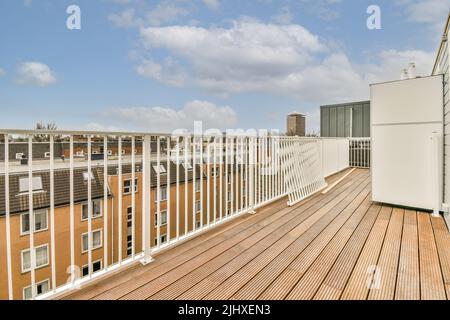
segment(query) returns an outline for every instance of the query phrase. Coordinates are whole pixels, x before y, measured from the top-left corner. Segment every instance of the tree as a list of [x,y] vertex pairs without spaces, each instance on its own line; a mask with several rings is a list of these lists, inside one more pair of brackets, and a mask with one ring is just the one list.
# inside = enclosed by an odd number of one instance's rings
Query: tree
[[[38,122],[35,127],[35,130],[40,131],[56,131],[57,129],[57,125],[54,123],[53,122],[45,124],[42,122]],[[34,137],[35,140],[39,142],[43,142],[48,141],[50,140],[49,135],[45,134],[36,134]],[[59,139],[59,137],[55,136],[55,139]]]

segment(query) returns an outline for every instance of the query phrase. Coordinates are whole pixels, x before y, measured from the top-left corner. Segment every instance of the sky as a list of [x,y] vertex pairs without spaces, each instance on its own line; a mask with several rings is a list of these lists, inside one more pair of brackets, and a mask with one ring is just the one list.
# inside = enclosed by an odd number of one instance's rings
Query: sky
[[[154,132],[170,132],[176,129],[193,127],[194,121],[202,121],[203,128],[234,129],[277,129],[284,132],[287,114],[294,111],[306,114],[308,132],[319,131],[319,105],[368,100],[370,83],[399,79],[401,71],[411,62],[416,63],[418,75],[430,75],[450,7],[450,0],[165,0],[1,0],[0,7],[0,128],[32,129],[36,122],[55,122],[60,129]],[[367,28],[368,8],[371,4],[380,7],[381,29]],[[72,15],[66,11],[71,4],[80,7],[80,29],[69,29],[66,22]]]

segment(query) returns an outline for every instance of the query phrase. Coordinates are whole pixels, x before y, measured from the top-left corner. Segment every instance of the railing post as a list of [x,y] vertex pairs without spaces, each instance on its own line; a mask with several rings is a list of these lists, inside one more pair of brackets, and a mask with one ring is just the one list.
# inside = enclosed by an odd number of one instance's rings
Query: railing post
[[150,182],[150,159],[150,144],[151,138],[149,135],[145,135],[144,137],[142,153],[143,153],[142,160],[143,182],[142,211],[142,245],[143,257],[140,261],[142,265],[146,265],[154,261],[151,255],[150,222],[151,221],[150,216]]
[[5,170],[5,201],[6,223],[6,239],[7,261],[7,266],[8,288],[8,296],[9,300],[13,300],[13,292],[12,269],[11,244],[10,214],[10,205],[9,182],[9,137],[6,133],[4,136],[5,144],[4,160]]
[[249,212],[251,214],[255,214],[255,205],[254,182],[255,176],[254,172],[255,164],[255,151],[256,153],[255,141],[256,137],[250,137],[249,158],[249,176],[250,174],[249,183],[249,203],[250,201],[249,207],[250,205]]

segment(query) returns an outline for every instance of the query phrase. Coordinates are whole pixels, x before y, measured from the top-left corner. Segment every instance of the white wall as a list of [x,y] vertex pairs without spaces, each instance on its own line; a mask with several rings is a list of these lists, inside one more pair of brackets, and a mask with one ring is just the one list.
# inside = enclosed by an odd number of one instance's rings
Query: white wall
[[345,169],[349,167],[349,140],[346,138],[322,138],[322,157],[323,173],[325,177],[329,176]]
[[437,58],[437,63],[435,71],[434,69],[434,74],[444,74],[444,202],[449,204],[450,200],[450,98],[449,73],[450,57],[449,46],[448,41],[443,43],[443,47],[439,54]]
[[[441,138],[443,134],[443,118],[442,109],[443,105],[442,76],[430,77],[376,84],[371,86],[372,152],[372,201],[417,208],[430,209],[439,208],[442,194],[442,181],[436,181],[437,176],[434,161],[440,157],[435,153],[432,138],[435,132]],[[442,177],[442,165],[438,176]],[[441,145],[439,152],[443,151]]]

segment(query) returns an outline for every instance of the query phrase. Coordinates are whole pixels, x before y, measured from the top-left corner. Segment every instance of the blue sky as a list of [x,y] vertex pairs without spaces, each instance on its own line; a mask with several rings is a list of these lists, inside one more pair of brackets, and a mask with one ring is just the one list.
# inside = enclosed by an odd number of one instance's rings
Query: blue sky
[[[1,0],[0,5],[0,107],[1,111],[0,128],[32,128],[37,121],[54,122],[61,128],[162,132],[184,127],[191,128],[194,120],[202,120],[205,127],[221,128],[263,128],[284,130],[286,113],[296,111],[307,113],[309,130],[318,130],[318,111],[320,105],[347,101],[369,99],[368,83],[397,79],[409,62],[415,62],[420,75],[429,75],[450,6],[450,0],[393,0],[388,1],[342,0],[167,0],[159,1],[128,0]],[[382,30],[369,30],[366,25],[367,7],[374,3],[381,8]],[[66,29],[67,7],[74,4],[81,8],[81,30]]]

